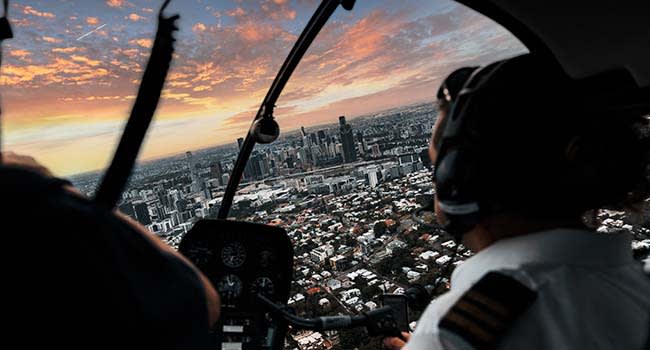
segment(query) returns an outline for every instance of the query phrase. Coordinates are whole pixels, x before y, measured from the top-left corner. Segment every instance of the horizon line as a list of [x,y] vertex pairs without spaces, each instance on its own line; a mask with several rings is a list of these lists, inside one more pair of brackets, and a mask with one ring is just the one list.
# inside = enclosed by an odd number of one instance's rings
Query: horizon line
[[[170,153],[165,155],[157,156],[150,158],[136,161],[136,164],[134,168],[140,165],[174,157],[182,156],[187,152],[199,152],[225,146],[231,144],[236,147],[237,138],[235,140],[228,142],[220,143],[207,147],[188,149],[183,151]],[[384,109],[376,110],[372,112],[349,116],[345,116],[351,120],[362,117],[367,117],[384,112],[390,111],[394,109],[418,105],[435,102],[435,99],[428,99],[416,102]],[[106,170],[106,168],[96,169],[83,172],[66,175],[61,177],[71,178],[94,175]],[[336,122],[315,124],[307,127],[310,128],[334,124],[337,122]],[[285,133],[289,133],[299,131],[302,126],[298,126],[287,130]],[[113,158],[111,157],[111,163]],[[246,134],[243,135],[245,138]]]

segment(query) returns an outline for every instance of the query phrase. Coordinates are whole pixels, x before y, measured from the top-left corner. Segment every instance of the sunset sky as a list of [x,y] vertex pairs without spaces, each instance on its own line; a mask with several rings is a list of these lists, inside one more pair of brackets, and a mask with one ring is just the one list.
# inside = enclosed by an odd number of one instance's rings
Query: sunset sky
[[[140,0],[48,0],[44,1],[13,1],[9,12],[16,38],[5,41],[1,83],[3,110],[3,149],[31,155],[61,176],[104,168],[109,160],[130,110],[155,32],[157,10],[162,1]],[[526,51],[513,36],[490,20],[448,0],[359,0],[352,13],[339,9],[303,59],[280,99],[276,115],[283,130],[334,122],[338,115],[354,116],[416,102],[432,100],[439,83],[451,70],[464,65],[486,63]],[[278,69],[319,2],[314,0],[174,0],[167,12],[181,14],[176,55],[156,117],[140,159],[150,159],[231,142],[244,135]]]

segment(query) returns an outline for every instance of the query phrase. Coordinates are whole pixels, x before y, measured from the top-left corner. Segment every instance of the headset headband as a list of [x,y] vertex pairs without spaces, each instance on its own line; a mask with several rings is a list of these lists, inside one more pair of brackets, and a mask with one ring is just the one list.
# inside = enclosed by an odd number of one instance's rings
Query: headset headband
[[477,225],[481,217],[481,209],[476,192],[476,167],[475,150],[477,146],[469,135],[469,118],[477,118],[474,114],[478,114],[474,100],[480,95],[482,91],[489,88],[488,83],[507,61],[497,62],[478,69],[472,69],[471,74],[463,73],[466,79],[456,97],[450,100],[448,96],[453,97],[446,81],[441,88],[443,96],[452,105],[449,114],[441,125],[443,129],[437,147],[438,155],[436,159],[434,178],[436,185],[436,193],[439,207],[446,216],[445,229],[459,241],[462,240],[462,235]]

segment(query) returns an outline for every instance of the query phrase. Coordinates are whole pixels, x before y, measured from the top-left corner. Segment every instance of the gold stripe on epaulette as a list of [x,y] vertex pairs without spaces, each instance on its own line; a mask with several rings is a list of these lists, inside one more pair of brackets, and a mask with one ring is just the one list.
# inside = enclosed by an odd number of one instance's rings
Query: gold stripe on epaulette
[[488,325],[496,331],[504,331],[506,328],[506,324],[500,319],[489,313],[489,310],[483,310],[469,302],[462,299],[457,303],[455,304],[454,308],[458,308],[468,313],[473,317],[478,319]]
[[475,323],[475,322],[452,310],[444,317],[448,321],[454,323],[469,333],[474,337],[483,342],[490,344],[496,341],[496,339],[494,335],[486,331],[480,326]]
[[513,317],[513,313],[499,302],[482,294],[472,290],[470,290],[464,295],[472,300],[481,304],[488,308],[499,316],[509,320]]

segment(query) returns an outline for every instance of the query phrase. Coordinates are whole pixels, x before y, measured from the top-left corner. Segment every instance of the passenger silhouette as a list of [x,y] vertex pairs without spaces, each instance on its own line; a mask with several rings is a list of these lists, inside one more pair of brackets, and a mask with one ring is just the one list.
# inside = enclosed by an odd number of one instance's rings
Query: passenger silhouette
[[[165,244],[138,223],[121,214],[99,206],[76,191],[69,182],[52,177],[51,172],[30,157],[5,152],[0,170],[0,196],[3,200],[4,275],[8,291],[5,313],[10,323],[11,337],[15,337],[20,348],[33,348],[38,345],[63,346],[67,348],[119,348],[135,346],[169,349],[206,349],[210,346],[209,327],[217,321],[219,307],[219,297],[205,276],[180,254]],[[32,336],[21,335],[28,330]]]

